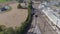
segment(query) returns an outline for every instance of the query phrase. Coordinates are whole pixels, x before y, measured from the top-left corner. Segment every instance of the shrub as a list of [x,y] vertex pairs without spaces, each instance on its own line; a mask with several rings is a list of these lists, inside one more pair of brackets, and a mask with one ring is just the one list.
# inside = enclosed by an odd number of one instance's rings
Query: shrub
[[4,34],[3,30],[1,33],[0,31],[0,34]]
[[0,32],[4,30],[5,30],[5,26],[4,25],[0,25]]
[[19,3],[23,3],[24,0],[18,0]]
[[18,9],[22,8],[21,4],[19,3],[17,7]]
[[15,34],[15,32],[13,28],[11,27],[7,28],[4,32],[3,30],[4,34]]

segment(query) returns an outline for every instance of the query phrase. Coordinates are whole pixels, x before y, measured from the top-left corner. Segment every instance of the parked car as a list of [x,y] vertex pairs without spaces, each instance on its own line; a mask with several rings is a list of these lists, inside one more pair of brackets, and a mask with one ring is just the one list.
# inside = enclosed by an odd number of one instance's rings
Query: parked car
[[5,11],[9,9],[9,6],[3,6],[5,7],[1,8],[1,11]]
[[0,11],[6,11],[8,9],[5,9],[4,7],[0,9],[2,10]]

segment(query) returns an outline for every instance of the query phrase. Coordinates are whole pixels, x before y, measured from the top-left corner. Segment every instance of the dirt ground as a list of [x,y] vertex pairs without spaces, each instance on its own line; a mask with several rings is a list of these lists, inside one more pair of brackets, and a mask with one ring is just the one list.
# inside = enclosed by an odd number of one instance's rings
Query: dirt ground
[[10,4],[10,5],[12,8],[12,10],[4,13],[0,14],[0,25],[5,25],[7,27],[15,27],[21,25],[21,23],[25,21],[27,17],[28,13],[27,9],[17,9],[17,7],[18,3],[14,3],[16,4]]

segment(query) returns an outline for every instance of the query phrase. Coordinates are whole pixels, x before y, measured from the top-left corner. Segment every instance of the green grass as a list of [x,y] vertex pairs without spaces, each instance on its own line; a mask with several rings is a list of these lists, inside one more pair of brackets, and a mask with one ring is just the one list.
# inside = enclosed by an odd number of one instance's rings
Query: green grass
[[6,2],[11,1],[13,0],[0,0],[0,2]]

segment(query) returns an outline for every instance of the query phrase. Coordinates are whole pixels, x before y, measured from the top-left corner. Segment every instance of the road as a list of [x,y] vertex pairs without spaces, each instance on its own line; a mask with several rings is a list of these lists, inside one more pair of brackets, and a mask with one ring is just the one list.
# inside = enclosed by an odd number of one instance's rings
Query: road
[[54,31],[56,30],[53,30],[53,29],[48,22],[50,21],[47,21],[45,15],[41,10],[42,9],[38,9],[38,5],[40,4],[34,4],[33,7],[37,9],[36,13],[38,16],[37,20],[37,24],[38,24],[42,34],[58,34]]
[[[35,11],[35,15],[33,17],[32,26],[33,26],[32,30],[31,27],[29,31],[33,33],[29,33],[31,34],[35,34],[36,32],[38,30],[41,31],[41,34],[57,34],[55,30],[53,30],[53,29],[48,22],[50,21],[47,21],[45,14],[42,12],[42,9],[38,9],[39,4],[33,4],[33,7],[38,10]],[[38,26],[37,30],[35,30],[36,28],[35,29],[36,25],[38,25]],[[36,15],[38,15],[38,17],[36,19],[35,16]],[[39,28],[40,29],[38,29],[38,28]]]

